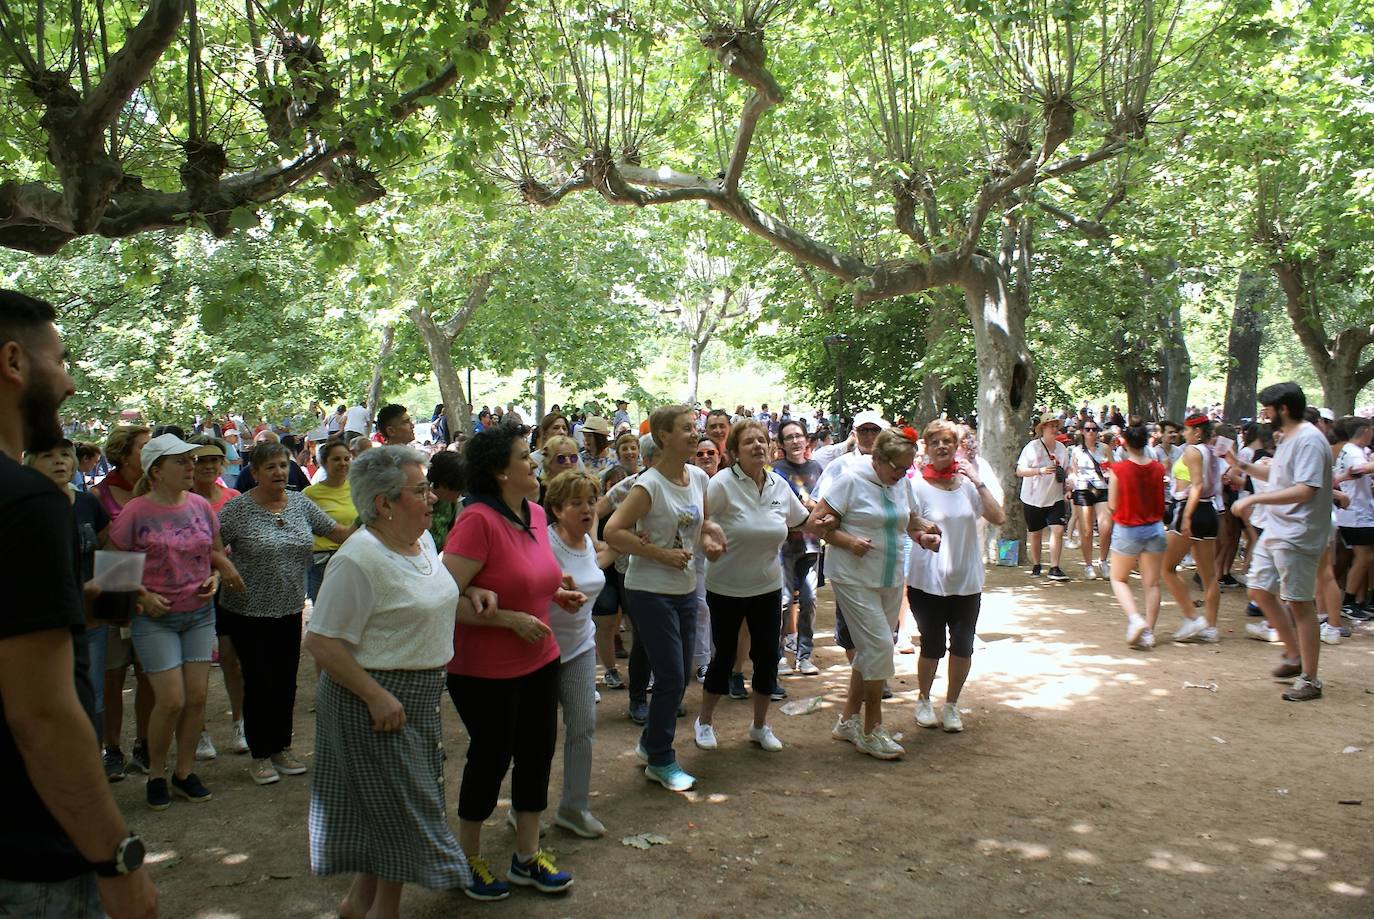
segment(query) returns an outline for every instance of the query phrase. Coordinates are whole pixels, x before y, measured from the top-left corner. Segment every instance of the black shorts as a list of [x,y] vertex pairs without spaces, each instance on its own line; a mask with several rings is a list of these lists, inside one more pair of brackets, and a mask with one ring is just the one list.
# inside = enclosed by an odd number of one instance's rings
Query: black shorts
[[1091,506],[1106,502],[1108,498],[1107,489],[1091,486],[1086,489],[1075,489],[1072,493],[1072,503],[1076,506]]
[[1343,541],[1347,547],[1366,546],[1374,545],[1374,527],[1340,527],[1339,532]]
[[[1209,497],[1198,501],[1193,513],[1191,523],[1192,539],[1216,539],[1219,527],[1219,517]],[[1173,532],[1180,532],[1184,512],[1187,504],[1186,500],[1176,501],[1174,513],[1170,519],[1168,529]]]
[[603,569],[605,576],[605,585],[595,601],[592,611],[592,616],[612,616],[618,612],[622,601],[622,595],[624,588],[624,575],[618,571],[613,564]]
[[1028,532],[1033,533],[1044,530],[1048,526],[1065,526],[1067,513],[1067,501],[1060,500],[1050,507],[1041,507],[1023,504],[1023,510]]
[[968,658],[972,656],[981,601],[981,594],[947,596],[932,595],[908,585],[907,590],[908,601],[920,633],[921,657],[938,660],[944,657],[947,645],[952,656]]

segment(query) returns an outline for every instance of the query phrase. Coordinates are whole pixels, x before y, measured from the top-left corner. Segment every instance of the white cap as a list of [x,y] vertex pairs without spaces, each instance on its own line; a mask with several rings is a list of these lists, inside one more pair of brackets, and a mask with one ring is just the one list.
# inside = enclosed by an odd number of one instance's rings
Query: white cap
[[882,417],[879,412],[871,410],[865,410],[855,415],[853,422],[853,428],[856,430],[860,427],[867,424],[875,425],[882,430],[890,427],[890,423]]
[[1324,407],[1319,409],[1318,408],[1318,413],[1321,418],[1329,422],[1334,422],[1336,418],[1333,411],[1329,408]]
[[166,456],[175,456],[190,453],[196,456],[209,455],[224,456],[224,452],[217,447],[192,444],[182,440],[173,434],[167,433],[151,439],[142,449],[140,454],[144,471],[150,470],[156,461]]

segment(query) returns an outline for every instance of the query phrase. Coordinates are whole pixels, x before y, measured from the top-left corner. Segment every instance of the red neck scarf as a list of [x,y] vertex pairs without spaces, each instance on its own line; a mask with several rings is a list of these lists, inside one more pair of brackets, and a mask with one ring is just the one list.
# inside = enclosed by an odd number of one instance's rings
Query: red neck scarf
[[932,463],[928,463],[922,467],[922,475],[925,480],[933,482],[944,481],[952,481],[959,472],[957,464],[953,463],[944,471],[937,470]]
[[110,486],[119,488],[126,491],[132,491],[135,485],[130,483],[124,478],[120,469],[111,469],[104,479]]

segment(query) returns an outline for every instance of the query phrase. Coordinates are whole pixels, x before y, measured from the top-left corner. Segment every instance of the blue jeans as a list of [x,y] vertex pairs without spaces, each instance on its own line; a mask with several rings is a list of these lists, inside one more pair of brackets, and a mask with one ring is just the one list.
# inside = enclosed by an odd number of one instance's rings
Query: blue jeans
[[777,657],[782,658],[787,618],[787,611],[794,599],[798,600],[797,637],[796,659],[800,661],[812,657],[819,554],[814,552],[792,552],[787,544],[781,549],[782,581],[782,627],[780,631]]
[[636,645],[642,643],[647,653],[654,680],[654,691],[650,700],[648,720],[641,735],[641,743],[648,756],[650,766],[664,766],[675,762],[674,742],[678,707],[684,696],[687,674],[691,669],[695,632],[697,602],[695,594],[669,595],[626,589],[626,605],[634,624]]
[[101,905],[95,875],[90,872],[65,881],[47,882],[28,882],[0,879],[0,915],[22,919],[105,919],[106,915]]
[[98,737],[103,735],[103,722],[104,698],[103,693],[108,644],[107,634],[108,626],[103,624],[86,630],[85,637],[88,645],[89,671],[94,693],[94,720]]
[[157,618],[142,614],[136,615],[131,622],[132,641],[145,673],[157,673],[177,668],[188,662],[211,662],[215,636],[215,613],[213,603],[199,609],[183,612],[169,613]]

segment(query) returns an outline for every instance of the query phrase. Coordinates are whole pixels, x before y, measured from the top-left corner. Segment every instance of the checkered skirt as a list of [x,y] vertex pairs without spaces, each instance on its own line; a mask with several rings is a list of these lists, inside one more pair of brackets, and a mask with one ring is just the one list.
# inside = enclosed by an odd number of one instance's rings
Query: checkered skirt
[[442,669],[418,671],[369,671],[369,675],[403,704],[407,721],[401,732],[375,732],[366,703],[322,672],[316,699],[315,759],[308,819],[312,873],[319,875],[350,873],[374,875],[388,881],[417,884],[431,889],[456,889],[468,886],[472,879],[467,861],[447,821],[444,795],[440,708],[445,673]]

